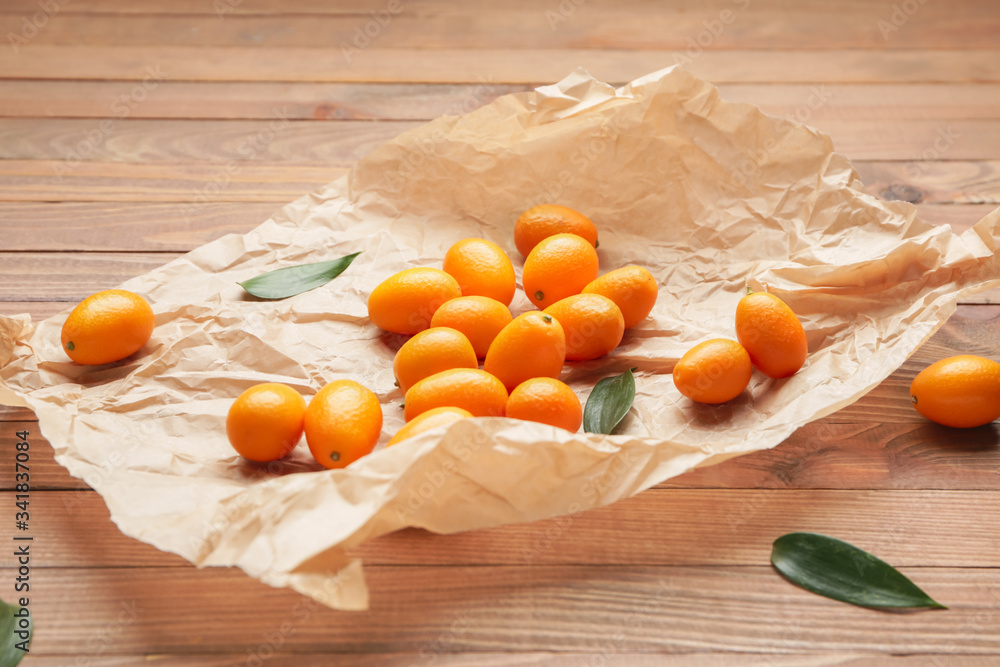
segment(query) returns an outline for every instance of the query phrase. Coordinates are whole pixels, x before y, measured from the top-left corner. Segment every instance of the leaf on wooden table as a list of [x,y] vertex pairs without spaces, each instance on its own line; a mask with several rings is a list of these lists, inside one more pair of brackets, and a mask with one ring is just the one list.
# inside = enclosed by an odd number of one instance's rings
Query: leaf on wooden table
[[361,252],[357,252],[335,260],[292,266],[275,270],[238,283],[246,291],[256,297],[267,299],[281,299],[296,295],[323,285],[340,275]]
[[773,566],[786,578],[805,589],[832,599],[860,606],[878,608],[948,608],[933,600],[910,580],[893,567],[875,556],[846,542],[825,535],[813,533],[790,533],[778,538],[773,544],[771,559]]

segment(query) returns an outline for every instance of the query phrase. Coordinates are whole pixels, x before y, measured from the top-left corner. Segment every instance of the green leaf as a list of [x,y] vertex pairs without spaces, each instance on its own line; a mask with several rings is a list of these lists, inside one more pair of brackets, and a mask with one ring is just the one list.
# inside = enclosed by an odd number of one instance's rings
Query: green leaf
[[19,606],[12,606],[0,601],[0,665],[7,667],[14,667],[19,664],[27,651],[33,631],[33,622],[30,615],[22,615],[28,610]]
[[792,582],[812,592],[837,600],[864,607],[883,608],[948,608],[933,600],[909,579],[887,563],[867,552],[841,540],[817,533],[791,533],[774,540],[771,558],[772,563],[779,572]]
[[267,299],[281,299],[296,295],[323,285],[340,275],[361,252],[357,252],[335,260],[300,265],[282,268],[254,277],[238,284],[255,297]]
[[610,434],[625,416],[632,405],[635,395],[635,383],[633,373],[634,368],[620,375],[604,378],[597,383],[587,400],[584,411],[583,420],[584,431],[590,433]]

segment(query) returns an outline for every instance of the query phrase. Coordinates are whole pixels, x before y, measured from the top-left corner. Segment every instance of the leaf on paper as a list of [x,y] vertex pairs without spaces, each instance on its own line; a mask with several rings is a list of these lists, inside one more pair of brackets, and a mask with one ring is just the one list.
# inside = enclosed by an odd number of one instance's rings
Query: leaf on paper
[[590,433],[610,434],[621,421],[632,406],[635,395],[635,384],[632,370],[627,370],[621,375],[604,378],[597,383],[587,400],[583,417],[584,431]]
[[340,275],[361,252],[357,252],[335,260],[305,264],[278,269],[238,283],[245,290],[254,296],[265,299],[281,299],[296,295],[323,285]]

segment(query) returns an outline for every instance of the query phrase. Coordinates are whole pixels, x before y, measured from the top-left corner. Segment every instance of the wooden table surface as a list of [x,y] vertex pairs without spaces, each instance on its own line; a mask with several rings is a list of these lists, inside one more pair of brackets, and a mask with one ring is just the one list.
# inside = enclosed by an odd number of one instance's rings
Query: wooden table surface
[[[0,312],[45,318],[219,236],[251,230],[282,205],[337,177],[379,143],[441,114],[470,109],[500,95],[557,81],[580,65],[607,82],[622,83],[680,60],[694,73],[719,85],[723,95],[828,131],[874,194],[917,202],[922,218],[964,230],[1000,204],[1000,13],[996,0],[743,0],[681,1],[515,0],[487,3],[440,0],[170,0],[4,0],[0,10],[0,238]],[[962,431],[935,426],[912,410],[906,388],[921,367],[955,353],[1000,356],[1000,308],[994,292],[962,305],[946,326],[883,384],[853,405],[803,428],[776,448],[685,475],[613,506],[561,519],[448,536],[407,529],[362,547],[372,594],[371,611],[356,614],[325,609],[291,591],[271,588],[234,569],[200,569],[118,532],[101,498],[55,463],[30,411],[0,407],[0,479],[3,503],[0,544],[12,544],[14,433],[26,430],[32,443],[32,605],[37,631],[28,665],[125,666],[156,655],[155,665],[536,665],[1000,665],[1000,454],[997,425]],[[950,610],[883,614],[827,600],[784,582],[768,564],[773,539],[797,529],[835,534],[895,564]],[[0,599],[13,598],[14,557],[3,548]],[[246,142],[278,118],[281,130],[249,151]],[[212,204],[188,206],[211,186]]]

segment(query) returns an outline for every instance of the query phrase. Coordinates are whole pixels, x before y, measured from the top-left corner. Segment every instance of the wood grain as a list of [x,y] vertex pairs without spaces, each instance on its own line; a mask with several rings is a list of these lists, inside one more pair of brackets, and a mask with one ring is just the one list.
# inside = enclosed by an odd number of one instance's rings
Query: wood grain
[[211,193],[210,203],[235,201],[272,202],[277,208],[345,174],[347,168],[332,166],[305,166],[293,164],[262,164],[243,162],[229,168],[227,164],[139,164],[83,162],[68,166],[61,160],[0,160],[0,201],[54,202],[107,201],[176,202],[182,205],[185,213],[201,207],[201,195]]
[[39,298],[68,302],[76,302],[97,291],[110,288],[128,279],[159,267],[178,256],[174,253],[0,253],[0,278],[5,284],[5,292],[0,297],[0,301],[26,301]]
[[922,160],[906,162],[872,161],[855,161],[853,165],[865,184],[867,191],[884,199],[900,199],[914,203],[963,204],[985,204],[995,207],[1000,206],[1000,159],[984,161],[954,161]]
[[[387,7],[385,0],[341,0],[335,4],[323,0],[297,0],[294,4],[283,0],[244,0],[238,3],[231,3],[222,16],[227,19],[233,16],[258,15],[323,15],[364,14]],[[184,14],[220,16],[219,8],[197,0],[175,0],[169,3],[138,4],[123,0],[74,0],[59,10],[69,15],[114,14]],[[536,0],[509,0],[502,4],[481,0],[468,0],[459,4],[449,0],[419,0],[414,7],[427,15],[467,14],[476,11],[506,11],[521,12],[539,8]],[[870,0],[803,0],[795,6],[809,8],[816,12],[841,12],[865,9],[870,5]],[[656,0],[589,0],[588,6],[604,8],[619,7],[627,11],[638,12],[663,6]],[[694,10],[707,7],[722,9],[733,6],[731,0],[674,0],[670,6],[677,9]],[[4,8],[13,13],[35,12],[39,10],[33,0],[7,0]],[[963,8],[992,8],[991,0],[956,0],[952,5]],[[787,7],[785,0],[755,0],[754,7],[778,9]]]
[[949,611],[901,614],[871,612],[806,593],[785,581],[769,567],[544,566],[379,566],[365,570],[372,593],[370,612],[334,612],[285,589],[273,589],[234,569],[146,568],[95,568],[38,570],[32,588],[32,612],[58,632],[36,634],[33,650],[43,655],[89,655],[104,640],[105,654],[179,652],[177,648],[212,653],[253,651],[269,640],[281,641],[282,652],[409,652],[419,657],[438,652],[552,651],[594,654],[643,651],[664,654],[719,651],[795,654],[805,650],[814,654],[864,652],[980,655],[1000,652],[1000,625],[996,622],[1000,597],[1000,571],[993,569],[903,568],[903,572],[935,598],[951,605]]
[[520,84],[542,81],[555,82],[582,66],[602,82],[623,83],[681,61],[690,72],[711,82],[841,83],[912,82],[927,83],[1000,82],[1000,61],[995,50],[939,50],[905,49],[886,51],[855,49],[819,51],[797,50],[769,51],[734,50],[706,51],[687,64],[684,54],[650,50],[627,51],[595,49],[380,49],[372,46],[348,60],[339,48],[286,48],[270,52],[247,47],[105,47],[28,45],[15,54],[11,49],[0,50],[0,77],[12,79],[115,79],[141,81],[160,66],[165,79],[195,81],[243,81],[475,83],[488,82]]
[[[63,161],[58,173],[68,172],[81,162],[120,162],[153,164],[163,162],[233,163],[268,162],[348,167],[383,143],[423,124],[412,121],[354,121],[322,122],[289,120],[285,111],[276,107],[270,120],[205,120],[61,119],[44,120],[12,118],[0,119],[0,159]],[[919,120],[813,119],[810,106],[803,104],[799,118],[832,137],[835,150],[857,160],[905,160],[908,171],[917,174],[931,161],[944,158],[963,161],[988,160],[1000,154],[1000,119],[941,120]]]
[[[61,160],[0,160],[0,201],[92,202],[101,201],[138,201],[191,203],[213,182],[226,182],[213,196],[212,202],[252,201],[284,204],[346,174],[346,167],[304,166],[290,163],[268,164],[242,161],[227,182],[225,165],[196,163],[127,164],[108,162],[79,162],[64,174]],[[867,192],[886,199],[901,199],[928,204],[978,204],[995,207],[1000,206],[1000,163],[999,159],[978,161],[853,161],[853,165],[865,183]]]
[[[0,202],[0,218],[3,222],[4,251],[100,251],[185,252],[229,233],[247,233],[269,217],[281,207],[274,203],[238,202],[211,203],[185,210],[173,203],[111,202]],[[919,217],[934,224],[948,224],[957,232],[965,231],[997,207],[988,204],[955,206],[935,205],[918,205]]]
[[918,216],[925,221],[935,224],[948,224],[957,232],[962,232],[968,229],[998,208],[995,204],[984,204],[960,205],[956,206],[946,205],[920,204],[918,208]]
[[[71,303],[55,301],[12,301],[10,302],[0,302],[0,315],[11,316],[15,315],[28,314],[34,322],[40,321],[63,311],[67,311],[72,307]],[[6,411],[11,409],[5,406],[0,406],[0,422],[5,414],[13,414]]]
[[[0,217],[3,221],[4,251],[63,251],[67,252],[100,251],[185,252],[230,233],[242,234],[250,231],[269,218],[280,206],[274,203],[238,202],[210,203],[185,210],[173,203],[115,202],[73,202],[51,203],[27,202],[0,202]],[[975,214],[951,217],[960,227]]]
[[[373,652],[363,655],[336,653],[296,653],[292,655],[273,655],[264,663],[269,667],[327,667],[332,664],[342,667],[385,667],[430,664],[446,667],[572,667],[598,662],[605,667],[659,667],[665,663],[662,655],[619,651],[612,654],[603,652],[598,655],[574,652],[496,652],[411,654]],[[829,653],[791,655],[729,652],[725,653],[686,653],[670,654],[670,665],[678,667],[728,667],[734,664],[742,664],[772,667],[927,667],[946,664],[955,667],[995,667],[995,658],[991,656],[958,656],[951,653],[902,656]],[[138,659],[144,659],[157,667],[230,667],[247,664],[248,656],[245,652],[225,654],[173,654],[88,657],[87,667],[133,667]],[[66,667],[65,657],[43,657],[34,652],[29,664],[33,667]]]
[[82,161],[143,163],[176,162],[216,163],[241,165],[251,162],[289,162],[299,165],[349,166],[382,143],[420,124],[409,121],[368,122],[364,121],[324,122],[289,121],[282,110],[276,108],[270,120],[242,121],[136,120],[108,118],[102,121],[83,119],[58,119],[43,121],[31,119],[0,119],[0,159],[65,161],[62,172],[70,170]]
[[[213,202],[251,201],[284,204],[346,174],[346,167],[303,166],[292,164],[261,164],[250,162],[240,164],[236,174],[225,182],[223,166],[208,164],[132,164],[81,162],[68,173],[59,173],[61,161],[0,160],[0,201],[139,201],[192,203],[214,181],[226,183],[213,197]],[[856,161],[852,164],[866,184],[866,191],[887,200],[899,199],[924,204],[980,204],[992,209],[1000,206],[1000,160],[935,162],[913,161]]]
[[[0,117],[45,117],[104,118],[115,115],[111,105],[124,95],[128,118],[227,119],[272,119],[276,108],[292,120],[428,120],[447,114],[465,113],[502,95],[530,90],[532,86],[503,84],[487,81],[475,84],[397,84],[337,83],[207,82],[163,81],[141,101],[130,104],[135,83],[118,81],[30,80],[0,80]],[[967,101],[965,105],[955,104],[955,110],[968,109],[969,117],[975,117],[983,102],[977,96],[955,90],[952,95]],[[988,90],[985,94],[987,102],[992,99]],[[758,86],[764,93],[770,87]]]
[[[893,29],[891,4],[856,5],[850,13],[808,5],[788,5],[778,8],[755,3],[733,2],[687,7],[645,4],[641,11],[623,12],[621,7],[589,3],[585,9],[572,4],[497,9],[489,5],[468,9],[453,5],[451,11],[431,14],[402,2],[394,13],[384,5],[375,9],[376,14],[292,14],[250,15],[233,13],[214,14],[160,15],[91,15],[71,21],[52,21],[29,40],[31,45],[250,47],[258,49],[339,47],[372,44],[383,49],[524,49],[528,48],[569,49],[595,45],[614,50],[684,50],[703,41],[705,49],[848,49],[864,43],[873,49],[968,49],[995,48],[1000,18],[983,4],[927,4],[906,16],[905,32]],[[0,13],[0,34],[20,33],[23,28],[21,12]],[[774,25],[789,24],[795,29],[776,31]]]
[[[276,108],[294,120],[429,120],[445,114],[465,113],[500,96],[531,90],[532,84],[502,84],[490,81],[474,84],[351,83],[195,82],[165,80],[139,103],[127,106],[129,119],[272,119]],[[924,120],[997,119],[1000,115],[1000,84],[884,84],[876,86],[864,84],[729,84],[718,85],[722,99],[759,105],[766,113],[791,118],[809,111],[811,123],[824,118],[843,120]],[[111,105],[124,95],[129,99],[135,83],[116,81],[35,80],[0,80],[0,117],[55,118],[106,118],[114,115]],[[826,100],[822,105],[808,106],[820,96]],[[535,85],[551,83],[540,79]]]
[[[612,505],[560,518],[441,536],[411,528],[370,541],[352,552],[369,564],[456,566],[585,564],[611,566],[622,563],[663,566],[696,565],[731,566],[767,564],[773,539],[794,531],[822,532],[842,538],[898,566],[917,566],[932,562],[937,567],[995,568],[1000,539],[994,526],[1000,517],[1000,490],[969,491],[740,489],[652,489]],[[30,506],[33,556],[47,568],[77,567],[83,561],[90,567],[188,567],[185,560],[123,535],[111,521],[102,497],[88,491],[50,491],[33,493]],[[11,521],[0,523],[0,537],[8,542],[18,533]],[[0,568],[16,568],[13,552],[0,557]],[[0,498],[13,507],[15,493],[5,491]]]

